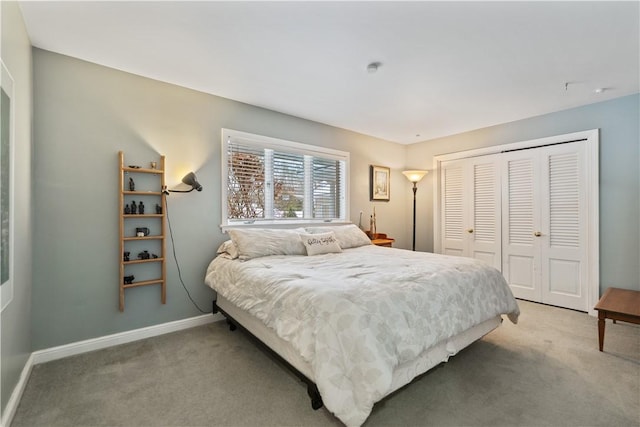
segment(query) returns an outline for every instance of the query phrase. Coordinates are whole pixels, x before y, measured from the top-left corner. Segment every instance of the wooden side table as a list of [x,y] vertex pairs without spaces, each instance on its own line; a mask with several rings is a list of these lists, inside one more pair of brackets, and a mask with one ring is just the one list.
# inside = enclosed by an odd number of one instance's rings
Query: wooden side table
[[392,245],[395,240],[395,239],[387,237],[387,235],[382,233],[376,233],[376,234],[372,236],[368,233],[368,234],[371,239],[372,244],[379,246],[388,247],[392,247]]
[[614,321],[618,320],[636,324],[640,324],[640,291],[630,290],[615,288],[608,288],[598,302],[594,308],[598,313],[599,350],[603,351],[604,336],[605,330],[605,319],[608,318]]

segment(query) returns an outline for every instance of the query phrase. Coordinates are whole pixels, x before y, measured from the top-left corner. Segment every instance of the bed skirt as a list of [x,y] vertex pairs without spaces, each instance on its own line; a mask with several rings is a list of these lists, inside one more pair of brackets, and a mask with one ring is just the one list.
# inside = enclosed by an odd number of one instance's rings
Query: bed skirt
[[[390,394],[409,383],[415,378],[448,359],[475,341],[481,338],[499,326],[503,320],[499,315],[475,326],[455,336],[440,342],[421,353],[416,359],[402,363],[394,369],[391,386],[386,395]],[[214,303],[222,312],[230,317],[288,363],[311,382],[316,383],[311,367],[288,342],[277,336],[274,330],[270,329],[261,321],[249,313],[239,308],[218,293],[217,299]]]

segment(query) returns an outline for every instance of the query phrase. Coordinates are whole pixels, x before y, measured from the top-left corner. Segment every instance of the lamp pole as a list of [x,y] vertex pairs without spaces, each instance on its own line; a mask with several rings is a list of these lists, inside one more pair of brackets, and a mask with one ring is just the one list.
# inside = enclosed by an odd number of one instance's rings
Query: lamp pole
[[429,172],[422,170],[408,170],[402,172],[409,181],[413,183],[413,211],[412,246],[412,250],[415,251],[416,233],[416,201],[417,183]]
[[417,186],[417,182],[413,182],[413,225],[412,246],[412,250],[415,251],[416,233],[416,198]]

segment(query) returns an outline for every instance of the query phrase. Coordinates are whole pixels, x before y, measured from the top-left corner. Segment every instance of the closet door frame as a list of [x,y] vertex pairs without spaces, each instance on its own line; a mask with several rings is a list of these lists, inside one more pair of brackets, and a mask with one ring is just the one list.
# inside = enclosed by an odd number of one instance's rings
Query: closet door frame
[[586,239],[588,247],[588,275],[587,280],[588,304],[587,311],[591,315],[596,317],[597,313],[593,308],[600,297],[599,256],[599,129],[590,130],[500,145],[435,156],[433,162],[434,177],[433,184],[433,218],[434,252],[442,253],[441,216],[441,190],[442,186],[441,167],[442,163],[448,161],[539,147],[567,142],[583,140],[587,141],[586,169],[588,177],[586,206],[588,207],[587,220],[588,235]]

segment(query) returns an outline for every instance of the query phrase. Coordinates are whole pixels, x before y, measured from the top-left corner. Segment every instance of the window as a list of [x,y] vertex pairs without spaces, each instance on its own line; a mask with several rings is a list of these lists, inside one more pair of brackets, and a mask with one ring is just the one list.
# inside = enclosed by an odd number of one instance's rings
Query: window
[[222,129],[222,190],[223,198],[222,227],[255,224],[293,224],[323,222],[344,222],[348,218],[347,185],[349,153],[315,146],[231,130]]

